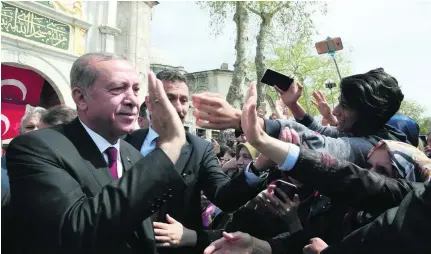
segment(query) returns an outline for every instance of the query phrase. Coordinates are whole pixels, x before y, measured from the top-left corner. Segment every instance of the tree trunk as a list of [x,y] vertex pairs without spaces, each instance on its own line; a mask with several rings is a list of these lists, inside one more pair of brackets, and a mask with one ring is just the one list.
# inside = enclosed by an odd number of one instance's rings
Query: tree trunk
[[234,15],[234,21],[236,25],[236,30],[237,32],[235,48],[236,50],[236,62],[235,60],[233,75],[230,87],[226,98],[227,102],[235,107],[239,107],[242,105],[244,98],[243,86],[246,75],[247,60],[246,55],[248,38],[247,36],[249,21],[248,12],[246,8],[246,2],[239,1],[235,3],[236,5],[236,11]]
[[266,69],[264,53],[264,49],[268,46],[266,45],[268,37],[270,30],[270,24],[271,18],[267,17],[262,14],[261,17],[262,23],[261,21],[259,33],[257,37],[257,41],[255,61],[257,81],[257,86],[256,84],[257,92],[257,108],[259,108],[262,103],[264,103],[265,99],[264,88],[264,84],[260,81],[262,78]]
[[265,98],[268,103],[270,107],[272,112],[271,111],[271,115],[272,113],[276,113],[277,109],[276,110],[276,105],[272,97],[267,94],[266,93]]

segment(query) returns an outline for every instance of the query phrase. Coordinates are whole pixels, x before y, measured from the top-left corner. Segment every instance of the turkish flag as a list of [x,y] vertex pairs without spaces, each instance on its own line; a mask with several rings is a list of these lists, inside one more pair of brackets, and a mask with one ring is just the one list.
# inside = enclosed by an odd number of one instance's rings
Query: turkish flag
[[4,102],[23,104],[29,104],[33,106],[38,106],[42,89],[44,82],[44,78],[35,72],[31,70],[5,65],[1,64],[1,94],[2,98],[1,101]]
[[12,103],[2,102],[1,105],[1,140],[5,140],[13,138],[17,136],[20,125],[21,119],[25,113],[26,105],[24,104],[16,104]]

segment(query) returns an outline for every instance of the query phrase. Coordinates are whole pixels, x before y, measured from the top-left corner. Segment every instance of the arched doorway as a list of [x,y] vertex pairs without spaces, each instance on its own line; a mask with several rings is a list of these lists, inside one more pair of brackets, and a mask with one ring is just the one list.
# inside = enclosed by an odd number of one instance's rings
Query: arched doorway
[[20,125],[20,121],[25,112],[26,105],[30,105],[34,107],[38,106],[48,108],[57,105],[61,103],[60,98],[55,90],[53,85],[39,73],[31,69],[15,64],[11,65],[3,63],[1,65],[1,120],[1,138],[6,144],[14,137],[18,135],[18,130]]

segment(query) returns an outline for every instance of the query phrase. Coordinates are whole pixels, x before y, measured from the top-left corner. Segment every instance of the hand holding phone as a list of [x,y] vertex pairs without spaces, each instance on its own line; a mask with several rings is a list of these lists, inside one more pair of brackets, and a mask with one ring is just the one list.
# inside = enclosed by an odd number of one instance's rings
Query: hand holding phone
[[[287,181],[281,180],[277,180],[275,185],[277,186],[275,187],[283,191],[289,198],[292,201],[294,197],[294,195],[298,193],[297,187],[294,184],[286,182]],[[274,191],[274,195],[283,202],[285,202],[288,200],[285,200],[275,189]]]
[[261,80],[261,82],[267,85],[272,86],[277,86],[280,90],[285,91],[287,91],[293,83],[294,79],[290,77],[270,69],[267,69]]

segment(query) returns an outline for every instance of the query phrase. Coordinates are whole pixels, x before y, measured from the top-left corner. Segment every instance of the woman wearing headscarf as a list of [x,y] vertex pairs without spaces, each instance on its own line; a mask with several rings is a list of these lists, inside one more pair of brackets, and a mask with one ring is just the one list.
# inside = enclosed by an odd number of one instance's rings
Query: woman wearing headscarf
[[224,172],[232,178],[233,178],[242,173],[247,166],[248,165],[257,158],[257,150],[252,146],[248,143],[241,143],[236,146],[235,157],[235,158],[224,164],[222,168]]
[[407,137],[409,143],[415,147],[418,147],[419,143],[419,138],[420,128],[418,124],[412,119],[411,118],[404,115],[399,114],[395,114],[388,122],[387,124],[399,130],[404,133]]

